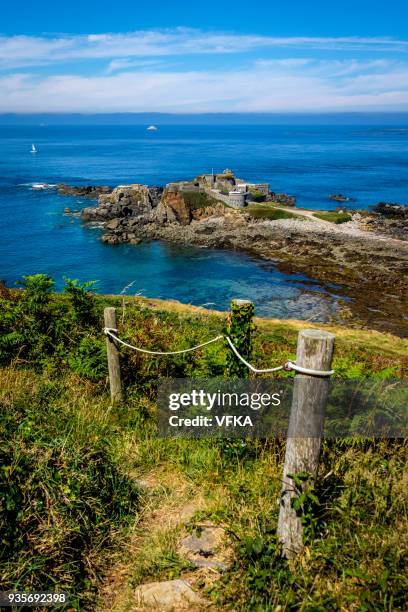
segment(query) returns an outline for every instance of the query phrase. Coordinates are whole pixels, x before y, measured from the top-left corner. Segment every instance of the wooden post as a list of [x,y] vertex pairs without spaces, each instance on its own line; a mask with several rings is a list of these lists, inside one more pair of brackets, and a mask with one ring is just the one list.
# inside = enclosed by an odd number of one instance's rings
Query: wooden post
[[[119,354],[117,343],[114,339],[109,336],[106,336],[107,353],[109,376],[110,388],[112,404],[114,404],[122,401],[121,375],[120,371]],[[117,329],[116,314],[116,309],[113,307],[108,307],[104,309],[104,321],[105,327],[116,330]]]
[[[251,355],[252,343],[251,334],[253,330],[253,325],[252,320],[254,313],[254,305],[250,300],[234,299],[231,303],[231,310],[228,318],[227,327],[227,334],[240,354],[248,361]],[[227,354],[227,363],[226,374],[229,377],[242,378],[247,378],[249,374],[248,369],[234,354],[230,348]]]
[[[313,480],[317,475],[329,382],[329,378],[325,377],[297,374],[295,378],[283,474],[283,481],[278,524],[278,537],[283,545],[283,554],[288,558],[295,556],[303,548],[303,529],[300,520],[292,506],[292,500],[297,494],[295,484],[288,474],[296,475],[301,472],[308,472]],[[331,367],[334,345],[334,335],[328,332],[312,329],[307,329],[299,332],[297,349],[296,364],[306,368],[324,371],[329,371]]]

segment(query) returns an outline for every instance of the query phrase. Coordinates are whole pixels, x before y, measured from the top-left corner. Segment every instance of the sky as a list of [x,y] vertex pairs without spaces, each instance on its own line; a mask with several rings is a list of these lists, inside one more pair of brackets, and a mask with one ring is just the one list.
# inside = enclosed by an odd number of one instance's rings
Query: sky
[[71,0],[65,3],[48,0],[0,0],[0,113],[99,113],[122,112],[210,113],[385,112],[408,112],[408,4],[405,0],[279,1],[175,1]]

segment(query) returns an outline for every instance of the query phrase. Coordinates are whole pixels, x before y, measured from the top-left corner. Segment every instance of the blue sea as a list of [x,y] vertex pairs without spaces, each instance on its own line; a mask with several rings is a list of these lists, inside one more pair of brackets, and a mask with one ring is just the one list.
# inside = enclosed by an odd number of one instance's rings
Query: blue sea
[[[158,132],[146,132],[146,126],[38,126],[0,126],[0,208],[1,214],[0,277],[11,287],[24,275],[40,272],[49,273],[61,289],[64,276],[86,280],[95,280],[98,292],[118,293],[131,282],[129,294],[140,293],[147,296],[176,299],[188,303],[226,310],[232,297],[251,298],[255,301],[257,314],[264,316],[287,317],[325,321],[336,312],[339,302],[337,286],[323,286],[306,276],[286,274],[279,271],[275,263],[257,260],[246,254],[177,246],[156,241],[148,244],[111,246],[100,243],[100,230],[86,228],[78,218],[64,215],[64,207],[79,208],[90,205],[89,200],[59,196],[55,190],[35,190],[34,183],[102,184],[114,185],[138,182],[161,186],[171,181],[189,178],[201,173],[231,168],[236,175],[252,181],[269,182],[274,191],[296,195],[298,206],[316,209],[334,209],[338,205],[327,198],[331,193],[342,193],[357,199],[354,207],[365,208],[380,201],[408,202],[408,127],[350,126],[159,126]],[[29,154],[32,142],[37,146],[37,155]]]

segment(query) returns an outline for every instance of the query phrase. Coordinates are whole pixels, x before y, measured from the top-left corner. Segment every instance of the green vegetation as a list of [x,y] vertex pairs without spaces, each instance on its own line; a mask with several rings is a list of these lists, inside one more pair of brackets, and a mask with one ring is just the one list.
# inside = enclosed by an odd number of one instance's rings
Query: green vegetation
[[346,222],[351,221],[352,217],[350,213],[330,212],[319,212],[313,214],[314,217],[337,224],[345,223]]
[[[98,597],[105,598],[104,585],[113,585],[108,604],[102,598],[101,609],[128,610],[134,608],[133,589],[142,581],[175,578],[190,570],[176,548],[182,529],[181,509],[193,505],[193,521],[199,524],[222,524],[232,539],[232,567],[217,581],[203,574],[197,584],[220,610],[404,610],[407,606],[408,580],[406,575],[408,518],[407,466],[408,446],[407,441],[329,441],[324,442],[319,478],[305,516],[309,526],[304,554],[292,564],[281,559],[275,538],[284,441],[204,440],[158,439],[155,430],[156,385],[159,377],[210,377],[224,374],[229,350],[219,342],[189,354],[166,357],[147,356],[121,349],[121,366],[127,394],[122,405],[111,408],[107,388],[102,316],[103,306],[116,305],[121,337],[138,345],[161,350],[185,348],[223,332],[226,316],[183,305],[139,298],[95,297],[88,286],[68,280],[63,294],[52,294],[53,281],[42,274],[24,280],[24,291],[1,290],[0,303],[1,472],[0,481],[0,572],[3,589],[65,589],[72,594],[74,609],[95,611]],[[407,341],[382,333],[325,326],[336,333],[335,370],[340,378],[408,376]],[[304,324],[256,319],[251,359],[262,368],[295,358],[297,332]],[[154,483],[147,493],[138,486],[139,479]]]
[[278,220],[279,219],[293,219],[302,220],[302,217],[293,213],[283,210],[267,204],[263,205],[257,205],[251,204],[243,210],[248,213],[249,213],[251,217],[258,219]]
[[[247,360],[251,359],[252,345],[252,333],[254,329],[253,319],[254,311],[254,306],[252,302],[247,302],[243,304],[239,304],[234,300],[231,305],[231,311],[228,317],[226,331],[227,336],[231,339],[239,353]],[[248,378],[248,368],[240,361],[236,357],[231,351],[227,351],[226,374],[228,378]]]
[[198,191],[187,190],[183,190],[181,193],[185,202],[190,210],[195,210],[205,208],[214,204],[216,204],[214,200],[204,192]]
[[255,190],[253,191],[252,192],[252,197],[255,202],[264,202],[266,198],[265,194],[264,194],[259,191]]

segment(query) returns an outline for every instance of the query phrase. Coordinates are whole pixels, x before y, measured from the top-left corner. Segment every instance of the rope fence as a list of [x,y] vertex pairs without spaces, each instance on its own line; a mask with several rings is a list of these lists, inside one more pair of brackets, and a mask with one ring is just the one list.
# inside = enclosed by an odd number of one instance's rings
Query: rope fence
[[303,549],[303,524],[292,503],[299,491],[293,475],[301,473],[310,475],[310,480],[301,483],[300,492],[307,491],[317,477],[324,420],[329,387],[329,377],[335,372],[331,369],[334,347],[334,335],[326,331],[315,329],[304,329],[299,332],[296,355],[296,361],[287,360],[284,364],[270,368],[257,368],[248,361],[251,356],[254,306],[250,300],[234,300],[231,304],[231,309],[225,334],[221,334],[197,345],[184,349],[169,351],[152,350],[136,346],[119,338],[116,319],[116,310],[113,306],[104,309],[104,333],[106,337],[109,377],[112,404],[120,404],[123,400],[119,355],[119,345],[144,354],[156,356],[168,356],[186,354],[218,342],[226,342],[231,350],[227,354],[225,374],[227,378],[247,378],[248,370],[256,374],[266,374],[281,371],[294,371],[302,376],[295,376],[293,380],[293,393],[285,456],[277,533],[278,538],[282,545],[282,555],[288,558],[296,555]]
[[229,336],[222,334],[215,337],[207,341],[189,348],[173,351],[155,351],[135,346],[123,340],[117,336],[118,329],[104,327],[104,334],[120,344],[126,347],[141,353],[158,356],[168,356],[189,353],[221,340],[226,340],[231,349],[239,360],[253,373],[271,373],[284,370],[288,371],[292,370],[305,375],[327,377],[333,374],[335,370],[318,370],[302,367],[291,361],[287,361],[283,365],[271,368],[261,369],[257,369],[251,364],[240,354]]

